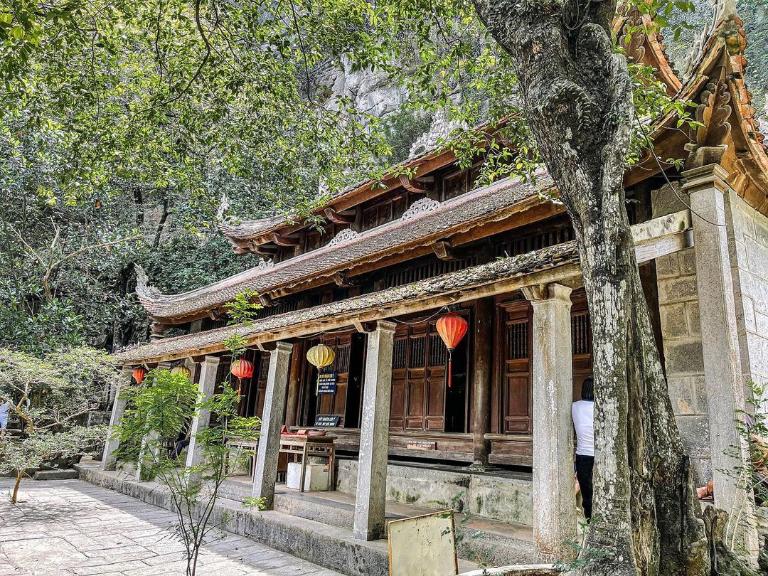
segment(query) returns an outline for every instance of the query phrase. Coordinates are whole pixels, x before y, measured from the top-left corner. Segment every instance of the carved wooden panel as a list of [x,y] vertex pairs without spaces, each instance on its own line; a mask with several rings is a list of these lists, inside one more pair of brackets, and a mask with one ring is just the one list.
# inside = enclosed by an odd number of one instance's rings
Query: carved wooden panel
[[499,341],[496,350],[499,358],[498,373],[498,380],[500,384],[501,420],[501,433],[532,434],[532,396],[530,367],[531,347],[531,308],[527,301],[503,303],[497,314]]

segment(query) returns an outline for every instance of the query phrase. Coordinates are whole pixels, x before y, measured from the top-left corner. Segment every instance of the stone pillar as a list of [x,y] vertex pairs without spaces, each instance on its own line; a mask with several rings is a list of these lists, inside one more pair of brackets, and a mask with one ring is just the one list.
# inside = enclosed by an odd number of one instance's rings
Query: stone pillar
[[388,321],[379,321],[375,330],[368,334],[368,339],[359,454],[357,486],[354,517],[353,537],[360,540],[374,540],[384,536],[385,526],[385,511],[389,421],[390,411],[393,345],[394,341],[395,324]]
[[120,422],[125,411],[127,401],[119,396],[121,391],[130,386],[132,379],[132,369],[129,367],[124,367],[121,373],[121,377],[115,389],[116,389],[111,416],[107,437],[102,457],[101,470],[113,470],[116,463],[114,453],[119,448],[119,438],[112,436],[115,432],[115,428]]
[[[187,449],[186,467],[191,467],[199,465],[202,461],[203,457],[203,449],[197,441],[196,437],[198,433],[205,430],[208,426],[210,418],[209,410],[201,409],[196,412],[191,424],[190,433],[190,442]],[[201,364],[198,382],[198,392],[200,400],[207,400],[213,395],[217,384],[216,379],[220,362],[220,357],[216,356],[205,356],[204,360]],[[194,371],[192,374],[194,378]]]
[[280,431],[283,421],[292,344],[285,342],[277,342],[275,349],[270,352],[270,356],[267,383],[257,455],[253,483],[253,497],[263,498],[267,509],[272,508],[273,503],[279,453]]
[[472,429],[473,437],[473,468],[484,468],[488,463],[489,447],[484,435],[490,431],[491,391],[493,344],[494,303],[492,297],[477,301],[474,330],[473,347]]
[[532,349],[533,439],[533,489],[534,539],[539,550],[545,555],[560,556],[568,551],[567,542],[576,540],[577,519],[574,492],[573,452],[574,448],[571,413],[573,381],[572,369],[571,316],[570,288],[557,284],[524,288],[524,294],[532,303],[533,310]]
[[709,165],[684,172],[685,183],[683,189],[689,193],[693,225],[697,288],[702,341],[705,384],[707,394],[710,446],[714,486],[715,505],[727,511],[732,518],[741,518],[740,535],[741,547],[756,557],[758,543],[753,514],[754,498],[746,478],[740,477],[749,458],[748,446],[738,429],[739,412],[746,409],[745,382],[740,367],[741,360],[728,238],[725,197],[729,189],[726,171],[718,165]]

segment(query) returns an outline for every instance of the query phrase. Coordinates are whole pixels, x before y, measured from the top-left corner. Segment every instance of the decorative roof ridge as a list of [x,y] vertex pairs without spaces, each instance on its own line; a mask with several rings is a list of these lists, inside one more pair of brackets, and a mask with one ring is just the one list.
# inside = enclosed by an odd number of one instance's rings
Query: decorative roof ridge
[[242,235],[255,228],[265,231],[277,224],[284,223],[290,223],[295,216],[290,214],[278,215],[266,216],[262,218],[240,220],[233,217],[228,217],[218,225],[219,231],[226,236],[232,238],[238,238]]
[[143,267],[139,263],[134,263],[134,268],[136,276],[136,288],[135,290],[141,302],[145,299],[152,299],[162,297],[162,293],[156,287],[149,285],[148,277]]
[[[679,74],[667,53],[663,35],[660,31],[653,31],[655,27],[653,17],[648,14],[641,14],[637,8],[624,6],[620,15],[615,18],[613,26],[614,33],[618,40],[619,45],[624,47],[628,60],[652,66],[656,72],[657,78],[666,85],[668,95],[673,96],[678,93],[683,83]],[[633,31],[629,32],[625,30],[628,25],[642,29],[642,32]]]
[[216,282],[184,292],[175,294],[164,294],[155,288],[147,285],[145,274],[140,290],[137,285],[137,294],[143,306],[153,315],[151,308],[158,305],[177,303],[194,299],[213,290],[220,291],[240,284],[247,280],[253,281],[292,267],[301,267],[304,262],[334,251],[347,248],[357,243],[364,242],[404,227],[413,226],[415,222],[438,213],[446,212],[468,203],[475,202],[480,198],[519,186],[527,188],[530,193],[546,191],[555,185],[545,172],[540,172],[540,181],[534,185],[513,177],[505,178],[487,186],[479,188],[441,203],[434,210],[422,212],[408,220],[399,219],[391,221],[335,244],[328,244],[315,250],[307,252],[268,267],[253,267]]

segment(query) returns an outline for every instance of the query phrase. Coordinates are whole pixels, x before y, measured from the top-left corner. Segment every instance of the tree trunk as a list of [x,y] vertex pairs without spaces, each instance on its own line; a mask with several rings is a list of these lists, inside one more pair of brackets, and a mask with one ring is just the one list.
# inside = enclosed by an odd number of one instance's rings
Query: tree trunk
[[594,480],[595,510],[580,557],[588,561],[580,573],[607,575],[709,575],[706,539],[689,463],[677,429],[641,285],[625,203],[623,177],[633,115],[630,80],[624,56],[614,53],[609,31],[616,3],[582,0],[475,0],[477,10],[493,36],[512,56],[521,91],[523,109],[552,178],[556,181],[575,230],[592,324],[594,350],[596,454]]
[[23,476],[23,471],[17,471],[15,479],[14,487],[12,492],[11,499],[11,504],[16,504],[18,497],[18,493]]

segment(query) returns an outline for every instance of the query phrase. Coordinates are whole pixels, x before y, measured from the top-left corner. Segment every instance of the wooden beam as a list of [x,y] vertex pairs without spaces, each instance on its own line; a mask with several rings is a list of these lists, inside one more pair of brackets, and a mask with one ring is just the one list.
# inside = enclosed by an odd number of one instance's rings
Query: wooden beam
[[355,222],[355,214],[343,214],[337,211],[334,208],[330,207],[323,210],[324,214],[328,220],[334,223],[339,224],[351,224]]
[[434,186],[429,186],[426,184],[430,183],[434,184],[434,177],[424,177],[417,179],[410,179],[406,174],[401,174],[399,177],[399,182],[404,188],[410,192],[420,194],[426,194],[433,191]]
[[441,260],[445,260],[446,261],[455,259],[455,256],[452,250],[452,244],[450,240],[438,240],[432,246],[434,254]]
[[276,246],[268,244],[255,245],[254,243],[250,243],[251,249],[254,253],[270,258],[274,256],[278,250]]
[[335,273],[332,277],[335,284],[339,287],[350,287],[356,285],[356,282],[349,279],[347,271],[340,271]]
[[286,247],[294,247],[300,245],[301,241],[300,238],[292,238],[287,235],[283,235],[278,233],[272,233],[271,238],[274,243],[279,246]]
[[223,315],[221,310],[217,308],[208,311],[208,317],[213,321],[218,321],[222,319]]

